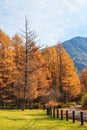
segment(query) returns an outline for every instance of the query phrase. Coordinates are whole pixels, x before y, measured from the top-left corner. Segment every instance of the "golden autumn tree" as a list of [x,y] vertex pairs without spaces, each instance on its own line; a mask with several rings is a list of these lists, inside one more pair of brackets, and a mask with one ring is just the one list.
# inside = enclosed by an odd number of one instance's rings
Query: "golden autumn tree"
[[50,74],[47,68],[46,69],[46,65],[42,57],[42,55],[39,48],[37,48],[33,53],[33,50],[31,54],[31,52],[29,53],[28,54],[28,84],[26,96],[29,100],[30,104],[32,101],[32,100],[38,97],[40,97],[44,96],[48,94],[49,85],[50,81]]
[[5,105],[9,103],[14,101],[13,88],[14,81],[13,74],[14,76],[13,70],[15,69],[15,65],[13,61],[13,57],[14,53],[12,51],[11,42],[9,37],[1,30],[0,31],[0,96],[1,102],[4,106]]
[[59,79],[60,93],[63,92],[63,96],[65,92],[65,96],[66,100],[69,100],[71,96],[72,97],[73,97],[79,94],[81,90],[81,87],[80,82],[78,76],[76,72],[76,70],[74,66],[74,64],[68,53],[67,53],[61,44],[58,44],[56,48],[58,53],[60,63],[59,61]]
[[16,104],[14,105],[19,106],[20,106],[22,101],[23,101],[23,94],[24,80],[24,75],[25,63],[24,59],[25,61],[25,48],[23,44],[23,40],[22,37],[21,37],[17,34],[16,34],[12,37],[12,41],[11,39],[14,55],[14,62],[16,66],[16,71],[14,77],[14,94],[16,98]]
[[50,75],[45,63],[42,57],[42,55],[39,48],[38,48],[34,39],[35,38],[32,31],[31,32],[29,31],[28,33],[27,21],[26,19],[25,24],[25,32],[24,39],[23,39],[17,34],[12,37],[12,41],[14,56],[14,62],[16,65],[16,70],[17,70],[15,75],[14,78],[15,79],[14,86],[15,89],[14,94],[16,97],[17,104],[23,105],[22,106],[22,110],[24,110],[26,105],[27,104],[31,106],[33,99],[38,98],[36,97],[42,96],[46,94],[47,94],[47,90],[49,87],[49,80]]
[[24,90],[24,94],[23,98],[24,96],[23,105],[23,110],[24,110],[26,102],[26,98],[27,99],[30,101],[36,97],[41,96],[39,95],[44,95],[49,86],[47,79],[47,76],[44,72],[43,74],[45,63],[44,65],[44,61],[43,61],[41,53],[39,49],[36,44],[35,39],[36,37],[32,31],[28,30],[28,22],[26,18],[25,23],[25,41],[24,39],[25,43],[24,45],[25,49],[25,54],[24,52],[25,56],[24,58],[25,64],[24,73],[25,73],[24,77],[25,81]]
[[43,53],[43,56],[48,63],[48,66],[50,73],[51,71],[52,83],[50,91],[51,93],[51,99],[53,96],[53,99],[57,101],[59,100],[64,101],[66,97],[66,100],[70,99],[70,97],[73,97],[80,93],[80,88],[81,88],[79,79],[76,73],[76,68],[75,70],[74,64],[72,60],[61,44],[58,44],[58,45],[54,47],[46,48]]
[[83,94],[87,92],[87,68],[86,68],[82,70],[79,76],[81,83],[81,93]]
[[49,72],[50,70],[51,75],[51,79],[52,81],[50,85],[51,86],[49,92],[50,90],[49,99],[50,100],[54,100],[58,101],[59,99],[59,66],[58,68],[59,62],[58,55],[55,47],[48,47],[47,49],[46,47],[42,53],[44,59],[47,65]]

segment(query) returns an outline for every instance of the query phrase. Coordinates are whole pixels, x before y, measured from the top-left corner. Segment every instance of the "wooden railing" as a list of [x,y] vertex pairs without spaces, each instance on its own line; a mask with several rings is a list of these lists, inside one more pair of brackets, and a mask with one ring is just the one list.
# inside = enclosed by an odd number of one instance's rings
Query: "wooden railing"
[[49,107],[48,109],[47,107],[47,115],[48,115],[54,118],[59,118],[61,120],[66,119],[67,122],[70,118],[74,124],[76,119],[77,120],[81,122],[79,123],[82,125],[84,125],[84,121],[87,121],[87,117],[85,116],[83,115],[85,115],[82,111],[68,110],[64,110],[58,109],[54,107],[54,108]]

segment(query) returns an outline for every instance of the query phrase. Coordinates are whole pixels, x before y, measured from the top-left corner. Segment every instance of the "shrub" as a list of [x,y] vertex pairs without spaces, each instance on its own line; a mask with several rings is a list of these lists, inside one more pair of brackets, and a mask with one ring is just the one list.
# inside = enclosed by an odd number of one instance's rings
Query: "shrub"
[[82,100],[82,107],[83,109],[87,109],[87,93],[83,95]]
[[62,106],[63,105],[59,102],[57,102],[52,100],[45,104],[45,107],[50,107],[61,108]]
[[69,103],[65,103],[67,104],[63,104],[63,108],[64,108],[68,107],[69,109],[70,105]]
[[40,103],[34,103],[33,106],[34,109],[42,109],[43,107],[44,106]]
[[76,106],[76,102],[70,102],[70,106]]

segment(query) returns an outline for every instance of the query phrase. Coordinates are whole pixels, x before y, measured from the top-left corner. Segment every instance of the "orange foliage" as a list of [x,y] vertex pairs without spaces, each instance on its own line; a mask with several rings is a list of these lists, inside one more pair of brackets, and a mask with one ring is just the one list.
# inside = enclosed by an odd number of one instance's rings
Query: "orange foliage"
[[52,100],[45,104],[45,107],[51,107],[58,106],[60,104],[55,101]]

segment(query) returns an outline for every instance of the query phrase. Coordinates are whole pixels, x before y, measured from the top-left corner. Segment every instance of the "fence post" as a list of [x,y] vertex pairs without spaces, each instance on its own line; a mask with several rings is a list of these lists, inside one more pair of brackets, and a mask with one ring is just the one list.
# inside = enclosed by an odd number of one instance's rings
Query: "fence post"
[[51,115],[51,108],[49,106],[47,109],[47,115]]
[[57,108],[57,118],[59,118],[59,110]]
[[72,111],[72,118],[74,124],[75,122],[75,111]]
[[53,107],[53,117],[55,117],[55,107]]
[[50,107],[50,115],[52,118],[52,107]]
[[66,110],[66,121],[68,121],[68,110]]
[[83,118],[83,112],[80,112],[81,120],[81,125],[85,124],[84,123]]
[[47,116],[48,114],[48,108],[46,109],[47,111]]
[[63,110],[61,110],[61,120],[63,120]]
[[51,117],[51,107],[49,107],[49,114]]

